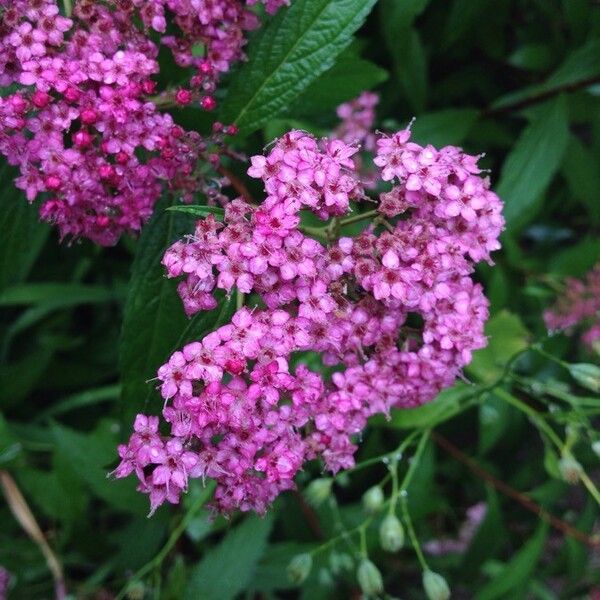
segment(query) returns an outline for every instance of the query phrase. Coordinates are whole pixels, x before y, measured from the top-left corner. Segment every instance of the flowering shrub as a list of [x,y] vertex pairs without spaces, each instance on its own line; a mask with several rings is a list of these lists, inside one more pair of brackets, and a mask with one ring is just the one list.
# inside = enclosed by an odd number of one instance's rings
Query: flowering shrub
[[[161,439],[156,418],[138,415],[130,444],[118,448],[122,461],[115,473],[120,477],[136,472],[142,491],[150,494],[152,513],[165,499],[176,504],[190,477],[210,477],[218,481],[214,504],[223,512],[239,508],[263,513],[280,491],[292,488],[294,477],[308,459],[321,458],[327,470],[335,472],[354,465],[352,436],[362,431],[370,415],[419,405],[434,398],[440,390],[451,385],[474,351],[486,345],[482,329],[489,309],[481,288],[470,279],[473,261],[489,259],[502,229],[501,202],[480,174],[476,159],[451,146],[439,150],[410,142],[410,128],[391,135],[377,137],[375,161],[382,179],[396,184],[381,196],[374,222],[356,237],[337,237],[344,224],[371,216],[371,212],[337,220],[349,211],[351,201],[367,200],[352,158],[358,149],[339,140],[318,140],[300,131],[292,131],[277,141],[267,156],[254,156],[248,174],[263,181],[267,198],[257,207],[238,199],[226,206],[223,225],[211,215],[197,223],[194,234],[170,247],[163,258],[169,277],[186,276],[178,287],[187,315],[216,307],[213,289],[258,294],[266,309],[241,308],[226,325],[175,352],[157,372],[162,396],[169,403],[162,412],[171,429],[171,438]],[[323,220],[334,219],[324,231],[333,238],[327,247],[302,233],[300,210],[310,210]],[[292,355],[301,351],[318,352],[324,365],[339,368],[329,382],[302,364],[290,371]],[[421,318],[422,328],[407,327],[408,316]],[[388,222],[406,212],[408,219]]]
[[[162,35],[159,43],[171,49],[178,65],[196,70],[190,81],[191,88],[179,88],[173,98],[181,106],[197,101],[204,110],[214,110],[216,103],[214,96],[219,74],[228,71],[232,63],[243,58],[244,31],[257,27],[260,21],[238,0],[224,0],[217,2],[115,1],[101,3],[84,0],[76,3],[72,19],[60,15],[57,0],[3,1],[0,46],[0,84],[6,88],[16,85],[17,90],[0,99],[0,152],[21,171],[15,182],[31,203],[41,194],[47,196],[40,208],[41,218],[56,223],[62,236],[87,237],[101,245],[114,245],[122,233],[139,231],[150,216],[165,184],[187,198],[203,186],[197,168],[199,160],[209,161],[207,150],[210,141],[175,124],[170,114],[161,112],[151,98],[157,87],[151,76],[158,74],[158,45],[149,36],[151,30],[166,33],[165,9],[171,12],[179,35]],[[273,13],[285,0],[265,0],[268,11]],[[198,44],[205,48],[201,56],[194,56]]]
[[533,598],[553,600],[599,597],[600,437],[598,178],[598,20],[594,3],[572,0],[551,2],[460,0],[0,0],[0,310],[0,571],[0,599],[181,600],[403,598],[410,600]]

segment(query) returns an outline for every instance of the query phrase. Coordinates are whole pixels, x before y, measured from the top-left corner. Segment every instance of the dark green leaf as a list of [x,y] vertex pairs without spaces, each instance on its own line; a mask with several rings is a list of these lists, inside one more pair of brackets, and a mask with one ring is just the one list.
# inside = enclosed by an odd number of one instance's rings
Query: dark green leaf
[[431,144],[438,147],[450,144],[458,145],[465,139],[474,125],[478,117],[478,111],[475,109],[446,109],[446,110],[425,114],[418,117],[415,121],[412,127],[412,138],[417,142],[423,144]]
[[600,180],[600,170],[598,166],[598,159],[594,155],[592,150],[588,148],[575,136],[571,135],[562,167],[562,173],[568,184],[571,194],[585,206],[590,216],[597,224],[600,220],[600,204],[599,200]]
[[[125,310],[122,334],[120,361],[122,376],[122,412],[125,422],[129,423],[137,412],[145,409],[153,395],[158,402],[155,384],[151,382],[160,366],[167,361],[171,353],[190,339],[196,339],[227,321],[234,310],[234,302],[228,300],[212,311],[200,313],[190,319],[185,318],[181,301],[176,291],[176,282],[166,278],[161,262],[162,256],[169,245],[191,230],[190,219],[178,212],[165,210],[165,201],[156,208],[153,218],[144,229],[137,247]],[[157,402],[156,410],[162,405]]]
[[229,532],[218,546],[210,550],[203,559],[192,571],[185,596],[185,600],[232,600],[251,583],[258,564],[265,550],[268,538],[272,525],[272,518],[268,516],[263,518],[253,516],[248,518],[240,525]]
[[352,53],[347,51],[341,55],[333,67],[324,73],[308,87],[293,104],[289,110],[289,114],[297,116],[320,114],[333,109],[342,103],[358,96],[362,91],[371,89],[388,78],[387,72],[373,63],[356,56]]
[[38,207],[28,203],[23,193],[15,187],[13,180],[14,172],[3,162],[0,168],[0,184],[3,190],[2,200],[0,204],[0,232],[2,232],[2,251],[0,255],[0,290],[6,287],[23,281],[26,277],[38,256],[47,237],[50,229],[48,225],[40,223],[38,215]]
[[591,83],[600,76],[600,40],[592,39],[588,43],[574,51],[564,62],[544,83],[521,90],[502,97],[492,104],[492,108],[499,108],[519,102],[531,97],[544,95],[552,90],[561,89],[566,89],[571,86],[587,82]]
[[66,307],[81,304],[103,303],[118,300],[121,296],[120,291],[99,286],[65,283],[31,283],[12,286],[0,293],[0,306],[29,305],[33,304],[46,303],[52,304],[53,308],[59,307]]
[[282,112],[321,74],[333,65],[336,57],[349,43],[352,35],[362,23],[374,4],[376,0],[296,0],[289,9],[281,11],[256,37],[250,45],[248,63],[239,70],[232,80],[228,95],[223,105],[221,121],[238,125],[242,134],[251,133]]
[[495,600],[501,598],[515,597],[510,592],[524,592],[526,584],[532,573],[543,551],[548,531],[548,524],[544,521],[540,521],[536,532],[502,570],[499,574],[495,577],[475,596],[476,600]]
[[148,511],[148,503],[146,497],[136,491],[136,483],[133,478],[118,480],[107,477],[111,465],[116,464],[118,459],[117,450],[117,436],[104,431],[95,432],[94,435],[80,433],[66,427],[53,423],[52,430],[57,451],[76,473],[78,477],[86,483],[95,495],[104,500],[116,508],[141,515]]
[[560,97],[547,103],[523,132],[503,165],[501,177],[496,190],[498,194],[505,203],[504,214],[509,231],[521,225],[526,221],[539,198],[547,188],[559,167],[568,143],[568,124],[565,99]]

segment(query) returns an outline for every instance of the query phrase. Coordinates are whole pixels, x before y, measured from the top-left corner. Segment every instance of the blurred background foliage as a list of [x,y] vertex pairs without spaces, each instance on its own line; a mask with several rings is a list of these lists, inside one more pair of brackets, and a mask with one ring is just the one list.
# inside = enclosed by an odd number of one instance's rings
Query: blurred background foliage
[[[409,509],[420,543],[456,537],[469,507],[485,502],[485,517],[462,552],[427,556],[430,566],[447,577],[456,598],[538,598],[542,600],[591,597],[600,590],[598,505],[582,485],[568,485],[560,468],[561,448],[574,452],[592,482],[600,473],[600,461],[592,449],[600,406],[597,389],[583,387],[569,372],[568,364],[598,362],[573,339],[560,335],[547,339],[541,315],[558,293],[564,276],[582,276],[600,257],[600,5],[594,0],[379,0],[353,41],[324,73],[297,86],[295,95],[244,122],[238,148],[251,155],[291,126],[322,133],[336,125],[335,106],[369,88],[380,92],[379,123],[383,129],[404,126],[413,116],[416,141],[460,145],[474,154],[483,152],[495,188],[506,203],[507,228],[494,266],[478,270],[492,304],[489,348],[479,352],[461,383],[421,410],[397,412],[389,422],[375,420],[363,437],[358,463],[391,451],[412,431],[435,428],[422,453],[408,493]],[[191,599],[270,598],[359,598],[354,563],[338,553],[319,552],[308,580],[298,589],[288,579],[285,568],[291,558],[363,523],[362,494],[386,475],[386,466],[375,460],[373,466],[336,479],[328,500],[311,507],[304,492],[312,478],[320,476],[318,464],[301,475],[298,493],[284,494],[265,518],[243,516],[209,521],[203,505],[212,489],[193,486],[181,507],[163,508],[149,520],[145,498],[135,492],[133,481],[111,481],[105,476],[116,464],[116,444],[126,436],[133,415],[141,406],[158,413],[162,403],[148,381],[172,350],[228,318],[234,308],[227,299],[212,313],[187,321],[175,293],[175,283],[164,278],[159,260],[167,244],[191,228],[191,217],[159,209],[139,239],[123,239],[115,248],[99,248],[86,241],[60,242],[12,184],[13,171],[3,166],[0,211],[0,469],[13,477],[62,568],[68,591],[75,597],[109,599],[121,592],[131,598]],[[13,574],[10,597],[26,600],[53,597],[53,580],[39,544],[26,535],[5,504],[0,504],[0,564]],[[421,570],[410,546],[393,555],[378,550],[376,526],[366,529],[367,544],[391,596],[422,599]],[[222,117],[235,116],[248,72],[236,70],[222,88]],[[213,117],[188,108],[176,114],[181,124],[204,131]],[[271,24],[250,44],[250,66],[264,36],[273,34]],[[164,64],[163,85],[178,80],[172,66]],[[551,359],[530,348],[542,339]],[[350,553],[342,535],[332,549]],[[230,166],[243,178],[243,163]],[[546,428],[554,431],[561,445],[554,444]],[[549,513],[560,522],[549,526]]]

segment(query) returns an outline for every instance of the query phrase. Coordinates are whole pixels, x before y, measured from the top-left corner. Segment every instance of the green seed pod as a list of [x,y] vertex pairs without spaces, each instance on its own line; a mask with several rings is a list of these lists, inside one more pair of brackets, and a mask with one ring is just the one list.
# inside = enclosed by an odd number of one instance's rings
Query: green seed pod
[[292,558],[287,568],[287,574],[290,581],[295,584],[298,585],[304,582],[310,573],[312,566],[312,556],[307,553],[303,553]]
[[423,586],[428,600],[449,600],[451,593],[449,587],[443,576],[428,569],[423,572]]
[[366,596],[373,596],[383,592],[383,581],[382,576],[378,568],[368,559],[363,558],[357,570],[357,579],[361,589]]
[[365,492],[362,498],[363,508],[367,514],[372,515],[380,511],[383,506],[385,499],[383,492],[380,486],[373,486]]
[[381,523],[379,531],[380,540],[380,544],[383,550],[394,553],[400,550],[404,544],[404,529],[399,519],[394,514],[390,514],[385,517]]
[[570,454],[564,454],[558,464],[559,471],[563,479],[569,484],[574,485],[579,482],[583,469],[579,462]]
[[600,367],[592,364],[584,363],[579,363],[577,364],[573,364],[569,366],[569,371],[571,375],[579,384],[595,393],[600,393]]
[[320,478],[312,481],[305,490],[305,494],[308,501],[312,506],[317,507],[319,506],[330,496],[333,483],[333,478]]
[[349,554],[345,553],[341,553],[333,551],[329,556],[329,564],[331,572],[335,575],[339,574],[343,571],[349,571],[353,569],[354,563],[352,558]]

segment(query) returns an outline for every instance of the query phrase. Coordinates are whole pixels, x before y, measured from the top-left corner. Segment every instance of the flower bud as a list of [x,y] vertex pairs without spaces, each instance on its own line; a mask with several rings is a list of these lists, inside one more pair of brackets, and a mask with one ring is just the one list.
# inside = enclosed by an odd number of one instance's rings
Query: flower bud
[[449,600],[451,593],[447,583],[443,576],[428,569],[423,574],[423,586],[428,600]]
[[385,498],[382,490],[380,486],[373,486],[365,492],[362,498],[363,507],[366,513],[371,515],[376,513],[380,511],[383,506]]
[[572,485],[577,484],[583,471],[581,464],[570,454],[568,453],[562,456],[558,464],[559,471],[563,479],[568,483]]
[[593,451],[596,455],[596,456],[600,458],[600,440],[595,440],[591,445]]
[[312,556],[306,552],[302,554],[299,554],[292,558],[287,567],[287,574],[290,581],[295,584],[298,585],[304,582],[309,575],[312,568]]
[[352,558],[349,554],[345,553],[331,552],[329,559],[329,564],[331,572],[335,575],[337,575],[343,571],[350,571],[353,567],[354,563]]
[[571,375],[577,382],[579,384],[595,393],[600,393],[600,367],[592,364],[584,363],[580,363],[576,364],[569,365],[569,371]]
[[189,90],[185,89],[178,89],[175,95],[175,99],[178,104],[184,106],[189,104],[192,100],[192,94]]
[[357,570],[357,579],[362,592],[367,596],[371,596],[379,594],[383,591],[383,581],[382,576],[378,568],[368,559],[363,558]]
[[330,495],[333,482],[333,478],[318,478],[320,479],[313,480],[306,489],[305,494],[308,501],[312,506],[317,507],[323,503]]
[[205,96],[201,99],[200,103],[201,107],[205,110],[210,111],[214,110],[216,107],[216,100],[211,96]]
[[394,553],[400,550],[404,544],[404,529],[399,519],[394,514],[390,514],[385,517],[381,523],[379,531],[380,540],[380,544],[383,550]]

